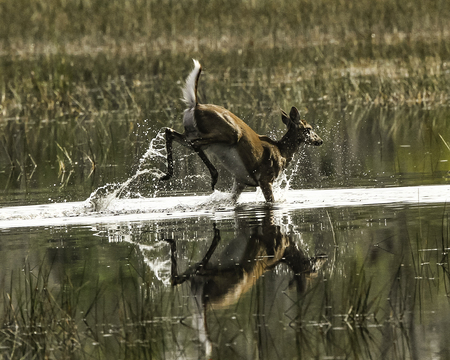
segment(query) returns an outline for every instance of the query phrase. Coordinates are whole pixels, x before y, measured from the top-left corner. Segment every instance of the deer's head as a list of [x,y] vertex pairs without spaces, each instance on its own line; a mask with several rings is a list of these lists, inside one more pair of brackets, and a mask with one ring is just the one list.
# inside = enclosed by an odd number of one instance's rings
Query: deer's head
[[296,133],[295,141],[299,143],[304,143],[310,145],[318,146],[322,145],[323,141],[312,129],[311,125],[310,125],[304,120],[300,119],[300,115],[296,107],[292,107],[288,116],[282,109],[282,119],[283,123],[287,126],[289,132]]

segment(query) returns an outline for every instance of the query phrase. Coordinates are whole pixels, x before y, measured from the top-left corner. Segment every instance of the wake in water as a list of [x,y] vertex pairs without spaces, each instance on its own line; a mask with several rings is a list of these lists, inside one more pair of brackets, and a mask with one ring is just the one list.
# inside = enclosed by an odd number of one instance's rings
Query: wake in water
[[[234,217],[236,212],[236,205],[229,202],[230,194],[222,193],[217,191],[207,196],[177,196],[131,199],[116,197],[110,201],[107,210],[93,213],[91,203],[86,202],[60,203],[0,208],[0,229],[19,227],[46,226],[64,226],[78,224],[99,224],[144,221],[157,221],[169,218],[181,218],[205,216],[217,219]],[[288,190],[285,194],[285,200],[276,204],[276,211],[286,214],[294,210],[330,207],[343,207],[387,204],[391,205],[400,203],[417,205],[446,203],[450,202],[450,185],[434,185],[432,186],[419,186],[384,188],[330,189]],[[238,206],[250,210],[261,207],[264,198],[256,192],[246,192],[241,195]]]
[[[154,198],[167,187],[167,183],[159,180],[165,174],[161,169],[167,167],[166,160],[167,158],[165,144],[165,130],[161,129],[158,133],[151,141],[147,150],[140,160],[136,173],[122,183],[108,184],[97,189],[92,193],[86,201],[85,208],[88,211],[98,212],[115,211],[118,199],[137,199]],[[284,171],[274,183],[273,186],[275,197],[280,201],[284,201],[286,192],[290,187],[290,180],[298,165],[297,164],[289,177]],[[229,207],[234,204],[231,199],[231,194],[218,191],[214,191],[209,197],[208,202],[213,208],[215,204],[224,204]],[[182,179],[178,179],[181,187],[190,179],[195,178],[205,178],[210,175],[205,173],[200,175],[189,175]],[[256,195],[257,199],[264,200],[261,190],[257,188]],[[150,189],[150,193],[142,194],[143,188]],[[191,155],[195,156],[195,152]]]
[[[147,150],[139,161],[136,173],[122,183],[108,184],[97,189],[92,193],[86,201],[86,210],[96,212],[115,211],[118,199],[137,199],[154,198],[159,193],[163,192],[170,183],[163,182],[159,179],[165,174],[161,169],[167,166],[166,161],[167,157],[165,143],[164,129],[161,129],[155,137],[151,141]],[[199,177],[203,178],[207,176],[203,174],[201,175],[189,175],[182,179],[177,179],[181,186],[190,179]],[[219,196],[221,202],[224,198]],[[218,197],[216,192],[214,198]]]
[[[86,207],[91,209],[92,211],[99,212],[107,210],[115,200],[124,196],[128,198],[132,197],[132,193],[128,189],[131,184],[144,175],[148,174],[155,184],[164,173],[156,167],[155,162],[160,161],[166,158],[164,142],[164,130],[160,130],[156,136],[151,141],[149,147],[140,160],[138,168],[135,174],[125,181],[117,184],[108,184],[97,189],[92,193],[86,201]],[[135,193],[135,197],[140,197],[140,193]],[[149,168],[148,166],[153,166]]]

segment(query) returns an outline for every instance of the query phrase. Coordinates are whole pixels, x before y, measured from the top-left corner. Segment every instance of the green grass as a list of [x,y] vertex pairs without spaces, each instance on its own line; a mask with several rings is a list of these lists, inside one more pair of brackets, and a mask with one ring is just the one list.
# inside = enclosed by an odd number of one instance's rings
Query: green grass
[[[349,163],[361,164],[367,160],[351,158],[361,151],[353,146],[355,142],[369,144],[376,138],[386,144],[397,141],[394,135],[408,132],[423,135],[415,152],[421,154],[433,147],[433,163],[420,164],[421,172],[433,173],[450,170],[438,157],[446,153],[450,132],[446,121],[450,90],[450,5],[443,1],[361,1],[251,1],[103,1],[97,0],[39,1],[0,2],[0,16],[4,20],[0,29],[0,176],[5,190],[27,192],[41,186],[58,188],[62,198],[84,198],[99,185],[126,179],[132,172],[150,140],[162,126],[171,126],[181,130],[180,86],[191,69],[193,56],[201,61],[205,70],[200,83],[200,100],[225,106],[249,123],[258,132],[279,136],[283,130],[279,117],[279,108],[288,109],[295,104],[307,119],[329,135],[319,157],[313,155],[308,170],[318,169],[315,174],[333,175],[341,186],[358,173],[383,172],[409,173],[415,165],[392,146],[388,154],[389,164],[379,169],[363,165],[358,169]],[[64,190],[78,185],[77,195],[65,194]]]

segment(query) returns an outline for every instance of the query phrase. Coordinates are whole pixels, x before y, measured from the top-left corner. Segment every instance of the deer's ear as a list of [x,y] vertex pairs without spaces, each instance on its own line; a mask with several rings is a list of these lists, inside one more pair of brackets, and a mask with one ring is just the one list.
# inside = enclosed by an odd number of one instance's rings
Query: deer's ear
[[296,123],[299,123],[300,119],[300,115],[299,112],[296,107],[292,107],[289,115],[291,120]]
[[288,124],[290,121],[290,119],[286,112],[283,110],[281,110],[282,116],[282,120],[285,125],[289,125]]

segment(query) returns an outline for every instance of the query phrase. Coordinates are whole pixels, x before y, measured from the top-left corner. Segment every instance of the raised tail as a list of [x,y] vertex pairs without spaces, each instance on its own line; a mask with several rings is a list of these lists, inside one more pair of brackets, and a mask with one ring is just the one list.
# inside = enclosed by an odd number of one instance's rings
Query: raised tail
[[186,80],[185,85],[182,90],[183,94],[183,100],[190,109],[194,108],[198,104],[197,95],[197,88],[198,80],[200,76],[202,68],[201,65],[197,60],[193,59],[194,64],[194,68],[189,75]]

